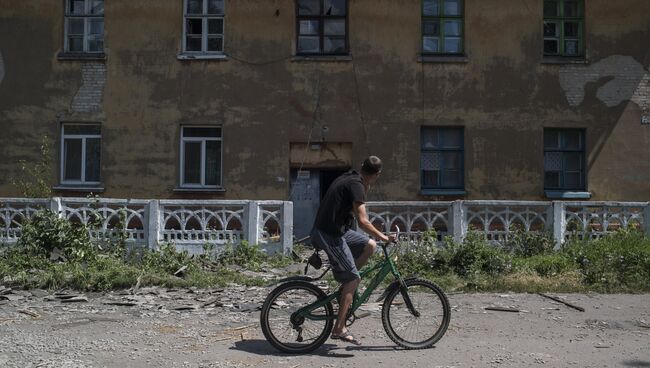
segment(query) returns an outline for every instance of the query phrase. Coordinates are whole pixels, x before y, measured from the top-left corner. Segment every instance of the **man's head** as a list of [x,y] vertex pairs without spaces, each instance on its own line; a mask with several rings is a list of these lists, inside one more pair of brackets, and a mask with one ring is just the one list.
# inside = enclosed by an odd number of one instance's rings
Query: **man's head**
[[382,169],[382,163],[381,159],[376,156],[368,156],[362,164],[361,171],[362,176],[368,181],[368,184],[373,184],[376,180],[380,173]]

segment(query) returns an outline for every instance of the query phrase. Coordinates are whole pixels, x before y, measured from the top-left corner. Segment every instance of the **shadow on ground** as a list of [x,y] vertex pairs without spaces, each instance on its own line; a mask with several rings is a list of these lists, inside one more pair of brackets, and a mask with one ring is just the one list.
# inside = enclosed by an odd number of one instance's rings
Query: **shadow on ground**
[[622,362],[623,365],[627,367],[633,367],[637,368],[650,367],[650,363],[649,361],[645,361],[634,359],[636,360],[627,360]]
[[[265,340],[241,340],[243,341],[238,341],[229,349],[236,350],[259,355],[288,356],[294,356],[292,355],[279,352]],[[342,358],[349,358],[354,357],[354,354],[337,353],[335,350],[343,349],[341,347],[331,344],[325,344],[314,351],[304,355],[315,355],[327,357]]]

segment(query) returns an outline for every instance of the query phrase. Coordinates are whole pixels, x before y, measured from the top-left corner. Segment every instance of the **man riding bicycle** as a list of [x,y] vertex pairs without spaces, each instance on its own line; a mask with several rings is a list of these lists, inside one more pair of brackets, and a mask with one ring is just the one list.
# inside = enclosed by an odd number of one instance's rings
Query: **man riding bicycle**
[[335,279],[342,284],[338,315],[335,325],[332,331],[331,338],[359,345],[360,343],[345,327],[348,311],[353,300],[353,295],[360,282],[360,278],[358,270],[366,264],[376,248],[376,242],[364,234],[350,229],[356,215],[358,227],[372,236],[385,242],[395,241],[394,235],[386,236],[374,227],[368,219],[365,204],[365,196],[371,185],[375,183],[381,172],[382,164],[381,160],[375,156],[370,156],[364,160],[361,169],[361,173],[351,170],[342,175],[333,182],[325,194],[318,211],[311,234],[312,243],[314,247],[325,251],[329,259]]

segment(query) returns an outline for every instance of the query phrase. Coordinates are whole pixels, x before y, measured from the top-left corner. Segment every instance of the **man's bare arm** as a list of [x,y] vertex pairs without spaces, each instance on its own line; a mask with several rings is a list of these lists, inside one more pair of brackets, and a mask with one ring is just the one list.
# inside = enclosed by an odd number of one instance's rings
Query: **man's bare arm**
[[393,234],[389,237],[385,235],[374,227],[368,218],[365,204],[360,202],[354,202],[354,211],[357,217],[359,227],[367,233],[380,240],[386,242],[395,241]]

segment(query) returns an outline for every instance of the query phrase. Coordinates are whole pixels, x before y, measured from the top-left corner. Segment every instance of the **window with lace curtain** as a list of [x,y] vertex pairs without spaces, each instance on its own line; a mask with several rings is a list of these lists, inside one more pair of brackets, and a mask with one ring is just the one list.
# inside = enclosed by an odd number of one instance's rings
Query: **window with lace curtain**
[[545,190],[563,190],[567,191],[586,190],[585,169],[585,141],[583,129],[544,129],[544,186]]
[[430,189],[443,190],[464,190],[464,131],[462,127],[421,127],[421,188],[424,190]]

